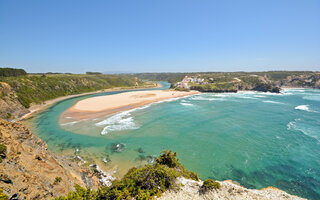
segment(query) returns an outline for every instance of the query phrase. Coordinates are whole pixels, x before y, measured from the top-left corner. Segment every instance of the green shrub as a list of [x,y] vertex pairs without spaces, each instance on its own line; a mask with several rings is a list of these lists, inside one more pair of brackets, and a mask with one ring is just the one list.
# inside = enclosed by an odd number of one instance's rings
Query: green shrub
[[7,148],[6,145],[2,144],[0,144],[0,164],[2,162],[3,158],[7,157],[6,156],[6,152]]
[[5,153],[7,148],[6,145],[2,144],[0,144],[0,154],[1,154]]
[[75,192],[71,192],[65,197],[59,197],[55,199],[58,200],[95,200],[100,198],[97,198],[97,192],[93,191],[89,188],[83,188],[80,186],[76,184],[74,187],[75,187]]
[[177,158],[176,159],[177,154],[175,151],[174,153],[170,150],[171,151],[165,150],[164,150],[160,156],[156,159],[156,162],[162,165],[165,165],[171,168],[177,167],[180,164]]
[[56,177],[53,184],[55,185],[61,182],[62,180],[62,178],[60,177]]
[[0,200],[8,200],[8,196],[5,194],[4,194],[2,189],[0,187]]
[[203,183],[202,187],[201,185],[201,190],[204,192],[215,189],[219,189],[221,187],[219,182],[217,182],[211,179],[206,179]]

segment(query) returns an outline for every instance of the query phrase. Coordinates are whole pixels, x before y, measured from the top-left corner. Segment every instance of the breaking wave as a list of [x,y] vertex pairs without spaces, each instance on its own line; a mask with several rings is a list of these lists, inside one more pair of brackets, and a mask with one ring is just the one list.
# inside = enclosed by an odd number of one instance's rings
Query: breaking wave
[[185,103],[181,102],[180,104],[186,106],[195,106],[193,104],[189,103]]
[[294,121],[290,121],[287,125],[287,130],[292,130],[299,131],[305,135],[311,137],[315,139],[319,142],[320,142],[320,138],[315,134],[314,133],[310,127],[309,128],[307,127],[301,127],[301,125],[299,125],[299,121],[301,121],[301,119],[299,118],[295,119]]
[[[131,112],[144,109],[149,107],[154,104],[159,104],[159,103],[175,101],[184,98],[185,98],[190,96],[186,96],[184,97],[180,97],[168,99],[162,101],[154,102],[144,106],[121,112],[110,117],[104,120],[94,124],[97,126],[104,126],[103,130],[101,131],[101,135],[105,135],[113,131],[118,131],[129,130],[138,129],[139,127],[134,121],[133,117],[131,116]],[[189,103],[184,103],[187,104]]]
[[131,116],[130,112],[134,111],[132,110],[128,111],[125,111],[118,114],[112,116],[100,122],[94,124],[97,126],[105,126],[102,131],[100,135],[104,135],[112,131],[119,131],[131,129],[137,129],[138,127],[134,122],[133,118]]
[[296,106],[295,109],[297,110],[301,110],[310,112],[309,105],[298,105],[300,106]]
[[266,103],[280,104],[284,104],[285,103],[275,101],[267,100],[266,101],[262,101]]

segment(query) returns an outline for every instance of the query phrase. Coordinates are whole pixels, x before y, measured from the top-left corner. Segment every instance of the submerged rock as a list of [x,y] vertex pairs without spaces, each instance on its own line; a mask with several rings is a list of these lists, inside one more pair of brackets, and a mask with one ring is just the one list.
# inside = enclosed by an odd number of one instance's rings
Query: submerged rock
[[107,155],[107,156],[102,159],[102,160],[104,163],[108,163],[112,161],[111,160],[109,155]]
[[139,154],[140,153],[145,153],[141,147],[138,149]]
[[125,144],[121,143],[114,143],[113,145],[112,143],[111,150],[113,152],[123,152],[125,148]]

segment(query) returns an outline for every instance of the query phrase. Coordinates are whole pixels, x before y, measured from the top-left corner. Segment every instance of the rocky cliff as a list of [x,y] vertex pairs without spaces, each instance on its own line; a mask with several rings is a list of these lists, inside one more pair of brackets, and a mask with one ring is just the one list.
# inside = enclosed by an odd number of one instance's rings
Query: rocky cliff
[[8,83],[0,82],[0,118],[10,119],[14,119],[19,117],[29,112],[18,100],[18,98],[15,92]]
[[49,199],[57,196],[66,194],[73,189],[74,184],[76,183],[84,186],[79,167],[74,163],[69,162],[50,153],[47,149],[47,144],[31,133],[23,124],[17,123],[13,123],[0,119],[0,143],[2,146],[6,146],[6,150],[1,154],[2,161],[0,164],[0,187],[6,195],[8,195],[9,199]]

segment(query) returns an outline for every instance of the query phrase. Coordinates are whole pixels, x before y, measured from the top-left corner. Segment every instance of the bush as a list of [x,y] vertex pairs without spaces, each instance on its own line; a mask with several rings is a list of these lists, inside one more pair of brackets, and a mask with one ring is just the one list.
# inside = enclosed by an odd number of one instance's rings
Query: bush
[[65,197],[59,197],[55,199],[58,200],[91,200],[100,199],[96,197],[97,193],[97,192],[90,190],[92,189],[86,188],[86,189],[76,184],[74,187],[75,187],[75,192],[71,192]]
[[7,149],[6,145],[2,144],[0,144],[0,155],[3,154],[7,153],[6,152],[6,148]]
[[6,151],[7,147],[3,144],[0,144],[0,162],[1,164],[4,157],[5,159],[6,155]]
[[206,179],[203,183],[202,187],[201,185],[201,190],[204,192],[215,189],[219,189],[221,187],[219,182],[217,182],[211,179]]
[[53,184],[55,185],[61,182],[62,180],[62,178],[60,177],[56,177]]
[[0,200],[8,200],[8,196],[5,194],[4,194],[2,189],[0,187]]
[[177,167],[180,164],[177,158],[176,159],[177,154],[175,151],[174,153],[170,150],[171,151],[165,150],[164,150],[160,156],[156,159],[156,162],[162,165],[165,165],[171,168]]
[[162,192],[166,191],[167,189],[171,189],[175,187],[175,179],[181,175],[177,171],[166,166],[155,163],[157,164],[147,165],[140,169],[134,168],[128,171],[128,172],[121,181],[115,181],[110,188],[106,188],[100,191],[99,199],[129,199],[133,198],[138,199],[150,199],[154,196],[160,196]]

